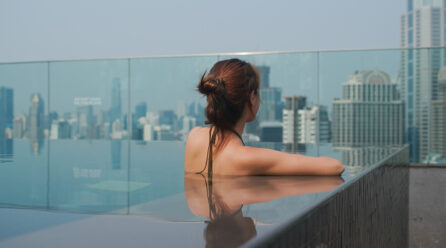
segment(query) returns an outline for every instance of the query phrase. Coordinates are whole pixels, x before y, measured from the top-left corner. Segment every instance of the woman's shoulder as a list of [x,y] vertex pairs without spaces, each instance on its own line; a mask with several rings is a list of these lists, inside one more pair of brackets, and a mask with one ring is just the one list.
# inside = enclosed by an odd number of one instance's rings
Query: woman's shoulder
[[190,131],[186,140],[186,144],[190,144],[189,145],[197,143],[201,143],[206,136],[207,138],[208,132],[208,127],[203,127],[197,126],[190,130]]

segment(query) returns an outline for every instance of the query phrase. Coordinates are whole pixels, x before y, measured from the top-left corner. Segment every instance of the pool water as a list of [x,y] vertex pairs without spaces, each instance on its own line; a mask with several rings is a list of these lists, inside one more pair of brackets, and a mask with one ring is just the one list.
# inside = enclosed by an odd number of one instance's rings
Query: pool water
[[[34,142],[26,140],[9,140],[4,146],[0,168],[0,247],[77,247],[81,246],[134,247],[200,247],[222,244],[229,246],[238,246],[249,240],[258,238],[271,232],[283,222],[310,209],[340,189],[347,183],[374,167],[379,161],[392,152],[396,148],[355,148],[340,150],[333,149],[330,144],[318,145],[307,145],[301,153],[314,156],[330,156],[341,160],[347,168],[341,177],[217,177],[210,179],[200,175],[185,175],[183,169],[184,142],[151,142],[100,140],[57,140]],[[252,145],[268,147],[272,145],[256,143]]]

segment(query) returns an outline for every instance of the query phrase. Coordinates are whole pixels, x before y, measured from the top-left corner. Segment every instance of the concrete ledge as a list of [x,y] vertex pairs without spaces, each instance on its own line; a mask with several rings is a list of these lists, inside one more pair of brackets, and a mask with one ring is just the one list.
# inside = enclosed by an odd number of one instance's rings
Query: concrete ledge
[[409,211],[409,247],[439,247],[446,247],[446,193],[444,192],[446,188],[446,167],[432,167],[420,166],[415,167],[411,166],[410,171]]

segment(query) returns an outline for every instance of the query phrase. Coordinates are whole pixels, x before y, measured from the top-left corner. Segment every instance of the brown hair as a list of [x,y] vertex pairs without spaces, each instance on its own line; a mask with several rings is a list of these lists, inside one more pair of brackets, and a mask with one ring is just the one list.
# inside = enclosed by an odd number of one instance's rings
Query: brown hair
[[222,130],[232,129],[241,116],[246,103],[251,109],[250,95],[253,91],[257,95],[260,82],[259,75],[254,66],[244,61],[237,59],[230,59],[217,62],[212,68],[207,75],[204,73],[198,85],[198,91],[208,97],[207,100],[206,114],[207,120],[206,124],[211,124]]
[[[207,97],[207,105],[205,112],[207,119],[206,124],[212,124],[209,133],[209,147],[205,167],[200,173],[204,171],[209,163],[208,176],[212,176],[212,147],[216,145],[218,149],[224,140],[224,131],[229,130],[235,133],[239,136],[233,129],[237,121],[241,118],[246,103],[252,112],[252,104],[250,100],[250,96],[253,91],[257,96],[260,83],[259,73],[255,67],[244,61],[235,58],[217,62],[211,69],[208,74],[204,73],[198,85],[198,91]],[[219,144],[215,145],[216,135],[220,134]]]

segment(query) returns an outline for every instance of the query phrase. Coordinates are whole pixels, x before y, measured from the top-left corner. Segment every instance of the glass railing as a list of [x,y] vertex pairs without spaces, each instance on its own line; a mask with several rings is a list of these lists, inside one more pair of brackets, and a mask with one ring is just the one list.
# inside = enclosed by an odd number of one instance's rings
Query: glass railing
[[244,54],[229,54],[206,56],[157,57],[141,58],[11,63],[0,63],[0,165],[14,159],[13,139],[27,139],[34,154],[40,154],[47,140],[73,139],[82,140],[103,139],[153,141],[184,141],[193,126],[204,125],[205,98],[197,92],[196,87],[200,78],[216,61],[236,57],[256,65],[261,75],[261,106],[256,120],[245,128],[244,139],[254,145],[262,143],[273,148],[294,151],[305,150],[306,145],[331,144],[337,150],[351,151],[358,147],[378,147],[399,146],[405,143],[411,144],[411,163],[446,164],[446,68],[446,48],[424,48],[419,49],[398,49]]

